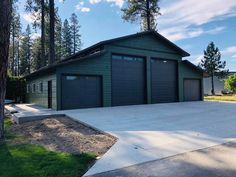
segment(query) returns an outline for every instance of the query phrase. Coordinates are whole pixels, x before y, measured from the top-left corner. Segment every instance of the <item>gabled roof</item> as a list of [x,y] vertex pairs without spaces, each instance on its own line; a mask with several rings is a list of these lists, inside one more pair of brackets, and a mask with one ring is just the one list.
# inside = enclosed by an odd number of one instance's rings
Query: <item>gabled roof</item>
[[122,40],[131,38],[148,34],[152,34],[156,36],[156,37],[164,42],[165,42],[178,52],[184,57],[190,56],[190,54],[182,49],[172,42],[157,32],[155,31],[144,31],[146,32],[141,32],[134,34],[124,36],[107,40],[102,41],[91,46],[75,54],[70,57],[74,57],[84,52],[93,48],[100,47],[98,46],[104,45],[108,45],[115,42]]
[[[148,34],[152,34],[159,39],[164,42],[175,50],[183,57],[190,56],[190,54],[185,51],[157,32],[155,31],[148,31],[144,32],[140,32],[135,34],[128,35],[121,37],[116,38],[102,41],[95,44],[78,52],[77,53],[66,58],[60,61],[49,66],[46,66],[33,73],[26,76],[24,77],[27,78],[33,76],[35,76],[40,73],[54,71],[56,67],[61,65],[87,58],[89,58],[92,56],[96,55],[96,53],[91,53],[92,51],[100,48],[102,49],[105,46],[103,45],[108,45],[118,41],[127,39],[131,38]],[[102,50],[100,52],[101,55],[103,53]]]
[[199,67],[187,60],[184,60],[181,62],[191,67],[197,71],[201,73],[205,74],[205,71],[201,68]]

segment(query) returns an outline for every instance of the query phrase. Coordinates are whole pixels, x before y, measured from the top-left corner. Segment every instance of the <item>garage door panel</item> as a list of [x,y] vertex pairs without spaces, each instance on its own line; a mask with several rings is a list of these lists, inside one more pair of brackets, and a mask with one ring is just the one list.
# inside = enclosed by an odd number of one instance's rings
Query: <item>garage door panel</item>
[[62,78],[62,109],[74,109],[85,108],[98,107],[102,106],[102,95],[101,97],[102,91],[101,86],[102,82],[101,81],[101,77],[97,76],[78,76],[72,75],[74,76],[67,75],[63,75]]
[[139,57],[129,57],[125,56],[113,55],[112,58],[112,105],[115,106],[125,105],[142,104],[145,102],[145,65],[144,59]]
[[200,101],[201,99],[201,81],[198,79],[185,79],[184,82],[184,101]]
[[177,79],[177,62],[173,60],[152,59],[151,62],[151,79],[152,99],[152,103],[159,103],[176,102],[178,99],[178,95],[177,90],[178,92]]

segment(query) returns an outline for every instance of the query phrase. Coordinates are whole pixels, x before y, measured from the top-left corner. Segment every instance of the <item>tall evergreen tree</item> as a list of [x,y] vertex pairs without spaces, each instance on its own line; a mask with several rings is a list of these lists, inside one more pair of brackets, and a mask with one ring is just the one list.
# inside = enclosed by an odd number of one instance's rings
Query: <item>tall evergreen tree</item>
[[71,55],[72,53],[72,43],[73,45],[71,33],[71,28],[67,19],[65,19],[62,32],[62,46],[63,56],[66,57]]
[[39,68],[40,70],[41,64],[41,39],[40,37],[35,39],[34,40],[32,44],[32,56],[31,69],[33,72],[38,70]]
[[41,59],[40,63],[41,67],[45,66],[46,65],[45,48],[45,42],[46,38],[45,29],[45,21],[46,11],[47,7],[45,3],[45,0],[27,0],[25,8],[27,12],[29,12],[34,15],[35,19],[34,17],[35,21],[33,22],[33,26],[36,30],[39,26],[40,27],[41,33]]
[[81,34],[80,36],[79,31],[80,27],[77,15],[74,13],[73,13],[70,18],[70,23],[72,35],[73,49],[73,54],[74,54],[80,50],[81,46]]
[[61,59],[62,55],[62,23],[60,18],[58,14],[56,13],[55,31],[55,59],[56,61]]
[[141,25],[141,30],[146,31],[152,30],[156,30],[157,22],[157,16],[160,15],[160,8],[158,4],[159,2],[159,0],[128,0],[127,5],[128,6],[122,9],[123,13],[123,14],[122,18],[126,21],[128,21],[132,23],[135,22],[139,21]]
[[30,26],[28,24],[25,33],[23,35],[21,44],[20,57],[21,61],[20,62],[20,75],[25,75],[30,74],[31,70],[31,64],[32,52],[31,54],[32,47],[31,30]]
[[49,64],[53,64],[55,61],[55,15],[54,0],[49,0],[49,17],[50,25],[49,36],[50,40],[49,45]]
[[10,0],[1,0],[0,3],[0,15],[1,19],[0,28],[0,139],[3,139],[4,137],[4,107],[6,88],[6,83],[8,59],[9,51],[10,33],[11,15],[12,5],[12,1]]
[[[214,76],[220,77],[221,76],[225,75],[228,71],[224,69],[226,65],[226,61],[221,61],[221,54],[219,50],[215,45],[213,42],[210,42],[205,51],[204,49],[204,58],[201,60],[200,65],[211,77],[211,83],[212,87],[211,91],[212,95],[215,95],[214,84]],[[217,75],[214,74],[218,73],[217,74]]]
[[10,73],[13,75],[17,75],[17,71],[18,57],[17,53],[18,49],[19,35],[20,37],[21,31],[21,27],[20,16],[17,12],[17,7],[15,4],[12,13],[12,18],[10,32],[11,37],[10,42],[10,52],[9,65]]

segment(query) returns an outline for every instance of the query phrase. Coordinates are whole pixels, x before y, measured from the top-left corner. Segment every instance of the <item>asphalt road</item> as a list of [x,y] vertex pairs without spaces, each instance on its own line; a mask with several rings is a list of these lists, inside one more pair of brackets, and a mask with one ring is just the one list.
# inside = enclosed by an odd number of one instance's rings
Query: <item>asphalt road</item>
[[232,141],[224,144],[200,150],[189,152],[166,158],[159,160],[153,161],[132,166],[116,170],[98,174],[90,176],[93,177],[236,177],[236,141]]

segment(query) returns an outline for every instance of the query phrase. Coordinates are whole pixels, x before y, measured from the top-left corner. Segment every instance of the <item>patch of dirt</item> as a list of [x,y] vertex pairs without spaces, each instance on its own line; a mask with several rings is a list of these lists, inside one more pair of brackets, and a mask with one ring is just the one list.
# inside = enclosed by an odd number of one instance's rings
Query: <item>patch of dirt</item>
[[62,117],[58,118],[51,118],[30,122],[25,123],[20,125],[13,125],[10,129],[13,133],[24,136],[26,143],[30,143],[40,145],[50,150],[56,151],[65,152],[76,154],[85,153],[94,153],[98,156],[101,156],[107,152],[110,147],[115,143],[117,139],[112,136],[96,130],[80,123],[72,120],[66,117]]

